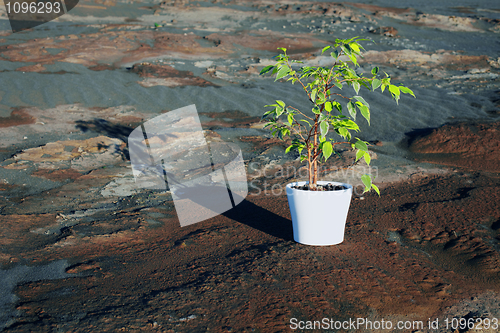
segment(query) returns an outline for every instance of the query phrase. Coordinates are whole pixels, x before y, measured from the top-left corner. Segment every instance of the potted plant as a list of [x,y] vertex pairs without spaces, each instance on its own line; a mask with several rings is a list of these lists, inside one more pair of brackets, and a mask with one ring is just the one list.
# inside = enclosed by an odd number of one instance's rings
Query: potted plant
[[[347,184],[319,181],[319,163],[328,159],[335,152],[335,146],[344,143],[349,143],[356,152],[356,162],[362,158],[369,166],[371,158],[368,151],[368,143],[356,137],[352,140],[351,131],[359,132],[356,116],[358,112],[370,123],[370,105],[358,94],[362,86],[374,91],[379,88],[382,93],[387,89],[398,104],[402,92],[416,97],[408,87],[392,85],[388,73],[384,78],[378,78],[379,67],[372,68],[370,78],[357,74],[354,69],[358,64],[358,57],[364,49],[359,42],[365,40],[358,37],[344,40],[338,38],[333,45],[322,48],[322,54],[329,51],[333,62],[332,67],[306,66],[294,69],[292,65],[303,62],[289,59],[286,48],[277,48],[283,52],[276,56],[277,63],[262,68],[260,75],[271,72],[276,77],[275,81],[284,80],[300,84],[311,104],[310,110],[300,110],[291,105],[287,105],[283,100],[276,100],[276,104],[266,105],[273,108],[264,113],[263,119],[269,119],[266,125],[279,139],[292,138],[291,145],[286,148],[286,153],[297,150],[301,161],[307,161],[308,173],[308,181],[286,184],[286,191],[291,212],[294,238],[299,243],[311,245],[334,245],[342,242],[344,238],[345,223],[352,195],[352,186]],[[365,187],[363,193],[372,189],[380,195],[378,187],[372,183],[372,175],[365,174],[360,178]],[[346,86],[353,88],[355,95],[351,97],[342,91]],[[333,130],[343,140],[337,140],[327,133]]]

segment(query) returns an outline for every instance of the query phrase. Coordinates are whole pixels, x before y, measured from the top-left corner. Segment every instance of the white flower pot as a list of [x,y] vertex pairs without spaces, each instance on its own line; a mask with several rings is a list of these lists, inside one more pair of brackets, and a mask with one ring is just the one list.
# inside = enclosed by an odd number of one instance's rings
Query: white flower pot
[[307,245],[334,245],[343,242],[346,221],[349,207],[352,195],[352,186],[348,184],[335,182],[319,181],[317,183],[322,185],[330,183],[334,185],[344,185],[348,189],[333,191],[312,191],[293,189],[292,186],[301,186],[309,182],[302,181],[288,184],[285,186],[292,218],[294,241]]

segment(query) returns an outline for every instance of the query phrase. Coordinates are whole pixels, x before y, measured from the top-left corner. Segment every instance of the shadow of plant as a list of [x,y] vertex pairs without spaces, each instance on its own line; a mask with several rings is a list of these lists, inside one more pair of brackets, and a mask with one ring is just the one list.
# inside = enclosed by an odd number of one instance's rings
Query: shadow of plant
[[113,138],[116,138],[128,144],[124,149],[117,149],[116,152],[120,154],[124,160],[130,160],[129,150],[128,143],[128,137],[135,127],[127,126],[110,122],[104,119],[96,118],[90,121],[77,121],[75,127],[85,133],[86,132],[90,131]]
[[288,241],[293,241],[293,232],[291,220],[284,218],[253,203],[245,199],[242,202],[232,209],[220,214],[224,216],[273,236]]
[[215,201],[221,200],[225,199],[214,197],[214,187],[222,187],[217,185],[211,186],[184,186],[175,192],[178,197],[183,198],[188,198],[200,205],[216,212],[222,211],[221,215],[278,238],[288,241],[293,241],[293,232],[291,220],[282,217],[247,200],[227,189],[234,208],[224,211],[223,205]]

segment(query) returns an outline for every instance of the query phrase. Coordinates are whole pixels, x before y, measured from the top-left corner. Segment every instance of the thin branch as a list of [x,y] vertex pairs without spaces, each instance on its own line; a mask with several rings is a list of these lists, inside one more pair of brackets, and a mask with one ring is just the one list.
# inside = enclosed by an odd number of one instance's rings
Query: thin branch
[[[307,90],[307,89],[300,79],[297,75],[296,71],[294,71],[294,76],[297,80],[302,86],[304,90],[308,96],[310,101],[313,102],[311,98],[310,94]],[[286,61],[289,68],[292,69],[292,67],[289,62],[288,59]]]
[[[305,139],[303,135],[302,136],[302,132],[297,130],[292,127],[289,127],[295,130],[297,134],[301,137],[304,142],[305,140]],[[300,124],[297,120],[294,119],[294,121],[299,127],[300,130],[300,126],[304,127],[304,129],[306,129],[304,125]]]
[[352,98],[346,97],[338,93],[331,93],[331,95],[336,95],[341,97],[345,99],[349,99],[349,100]]
[[309,119],[310,120],[314,120],[314,119],[306,115],[299,110],[293,107],[289,106],[288,107],[290,108],[297,111],[298,112],[303,116]]
[[373,80],[372,78],[360,77],[356,79],[345,79],[341,81],[339,81],[339,83],[353,81],[358,81],[359,79],[367,81],[371,81]]
[[[304,140],[306,139],[301,135],[303,134],[293,127],[284,123],[281,123],[274,126],[276,126],[276,129],[286,127],[284,128],[288,128],[296,132],[296,134],[297,134]],[[299,126],[301,126],[300,123]]]

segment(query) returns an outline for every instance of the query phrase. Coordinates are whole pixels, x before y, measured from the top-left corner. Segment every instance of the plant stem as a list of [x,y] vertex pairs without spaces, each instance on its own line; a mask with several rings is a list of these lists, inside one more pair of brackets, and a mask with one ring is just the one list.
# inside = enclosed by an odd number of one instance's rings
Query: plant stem
[[[317,114],[315,118],[314,132],[313,145],[313,156],[317,156],[318,152],[318,124],[319,114]],[[313,180],[312,187],[315,188],[317,183],[318,177],[317,158],[313,158]]]
[[306,141],[306,143],[308,150],[308,175],[309,185],[310,185],[313,183],[312,174],[313,176],[312,169],[311,150],[311,146],[308,143],[308,141]]

